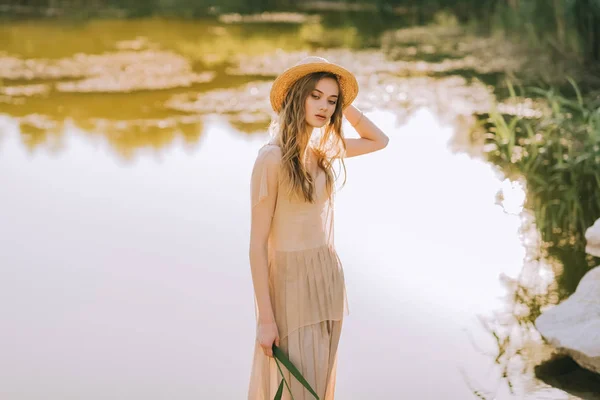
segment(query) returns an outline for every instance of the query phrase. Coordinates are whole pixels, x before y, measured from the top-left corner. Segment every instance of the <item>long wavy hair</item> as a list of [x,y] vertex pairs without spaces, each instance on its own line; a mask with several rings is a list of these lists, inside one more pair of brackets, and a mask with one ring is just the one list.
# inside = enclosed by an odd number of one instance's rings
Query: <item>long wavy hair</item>
[[[314,203],[315,199],[315,178],[308,171],[303,161],[303,157],[311,140],[312,129],[308,129],[305,117],[305,101],[322,78],[331,78],[339,82],[336,75],[328,72],[315,72],[304,76],[296,81],[291,87],[286,95],[277,118],[272,121],[270,128],[271,133],[282,150],[281,168],[283,172],[283,182],[288,189],[288,195],[297,196],[307,202]],[[342,129],[342,113],[343,95],[340,89],[335,110],[327,124],[322,128],[318,146],[314,146],[313,149],[317,156],[318,167],[326,173],[326,189],[329,198],[334,193],[336,181],[339,175],[335,171],[333,167],[333,160],[339,159],[344,172],[344,185],[346,180],[346,170],[344,161],[340,154],[345,150]]]

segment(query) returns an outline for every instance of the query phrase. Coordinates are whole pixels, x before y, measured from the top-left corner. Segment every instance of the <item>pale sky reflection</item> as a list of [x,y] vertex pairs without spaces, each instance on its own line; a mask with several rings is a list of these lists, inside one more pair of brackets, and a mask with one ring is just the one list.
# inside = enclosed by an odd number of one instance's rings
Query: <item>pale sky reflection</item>
[[[5,344],[0,372],[10,383],[0,388],[0,395],[9,394],[11,399],[74,398],[98,399],[115,398],[239,399],[245,398],[255,333],[251,277],[247,259],[249,224],[249,178],[254,159],[266,136],[238,134],[224,119],[216,117],[206,121],[201,141],[192,148],[176,142],[156,156],[142,155],[131,164],[122,164],[105,141],[90,142],[86,134],[72,130],[66,134],[64,152],[29,154],[19,141],[18,126],[11,118],[0,121],[6,133],[0,152],[0,243],[2,248],[0,317],[6,327],[0,331],[0,343]],[[384,398],[392,392],[396,398],[471,398],[461,371],[488,389],[499,381],[490,357],[478,354],[469,341],[469,332],[483,348],[492,349],[491,338],[477,328],[475,314],[487,314],[502,306],[499,274],[518,275],[525,253],[518,234],[520,219],[494,202],[498,191],[503,189],[505,202],[519,203],[519,189],[509,189],[490,164],[447,150],[453,129],[440,125],[431,112],[423,108],[399,128],[392,113],[368,112],[391,137],[390,146],[380,153],[347,160],[348,184],[337,196],[336,242],[346,275],[350,309],[341,342],[337,392],[341,399]],[[499,392],[497,399],[512,398]]]
[[[346,324],[346,360],[360,359],[374,352],[378,360],[373,367],[341,364],[341,371],[348,380],[341,385],[342,391],[360,380],[392,383],[355,389],[356,399],[368,395],[368,390],[377,390],[382,397],[394,387],[399,395],[427,398],[448,398],[450,392],[458,398],[471,398],[460,369],[485,388],[496,387],[498,379],[490,358],[477,353],[469,341],[469,335],[475,335],[478,346],[493,352],[493,343],[479,327],[475,315],[490,315],[492,311],[501,308],[504,291],[499,282],[500,273],[516,276],[522,265],[525,251],[519,238],[520,216],[507,214],[495,201],[498,191],[503,189],[502,178],[491,165],[463,154],[450,153],[448,142],[453,134],[452,127],[442,126],[428,109],[422,107],[402,126],[396,128],[394,115],[384,112],[368,113],[387,131],[392,133],[389,146],[382,153],[347,160],[349,183],[340,193],[337,204],[337,242],[347,273],[351,315]],[[399,368],[389,368],[398,357]],[[436,380],[434,385],[426,385],[428,379]]]

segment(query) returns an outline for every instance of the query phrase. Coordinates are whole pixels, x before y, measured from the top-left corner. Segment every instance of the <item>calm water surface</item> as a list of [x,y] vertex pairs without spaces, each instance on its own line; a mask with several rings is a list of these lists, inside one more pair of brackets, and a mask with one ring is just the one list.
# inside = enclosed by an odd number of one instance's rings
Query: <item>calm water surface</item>
[[[99,58],[82,61],[64,48],[52,57],[71,66],[45,64],[39,69],[18,62],[49,63],[47,54],[37,55],[30,48],[43,49],[43,35],[19,46],[15,38],[22,26],[12,29],[12,40],[3,48],[5,84],[0,111],[0,212],[2,352],[0,397],[4,399],[245,399],[255,336],[253,292],[248,260],[250,172],[258,150],[266,140],[268,73],[237,74],[217,62],[213,69],[186,56],[176,73],[158,72],[162,78],[188,75],[189,83],[175,82],[173,87],[103,90],[124,75],[111,69],[124,50],[102,53],[127,39],[151,49],[154,38],[140,39],[140,27],[119,35],[91,24],[69,37],[78,52],[85,51],[85,42],[106,31]],[[364,67],[358,74],[364,89],[358,102],[392,139],[385,151],[347,160],[348,180],[336,200],[336,244],[344,266],[350,309],[340,344],[337,392],[339,399],[471,399],[476,391],[490,399],[567,399],[569,395],[540,383],[527,374],[515,375],[511,394],[495,362],[498,345],[478,320],[502,308],[506,291],[499,277],[519,275],[526,252],[521,234],[524,190],[506,182],[493,166],[464,151],[464,131],[441,116],[440,106],[423,100],[445,83],[416,80],[374,81]],[[184,36],[188,25],[173,22],[168,42]],[[347,50],[332,56],[360,61],[365,53]],[[416,86],[422,99],[400,108]],[[373,100],[381,89],[388,95],[386,105]],[[271,56],[266,69],[287,57]],[[147,62],[152,68],[169,52]],[[87,62],[105,69],[90,73]],[[215,73],[204,80],[192,74]],[[181,39],[179,50],[191,44]],[[347,136],[357,136],[347,124]],[[25,70],[38,71],[26,78]]]

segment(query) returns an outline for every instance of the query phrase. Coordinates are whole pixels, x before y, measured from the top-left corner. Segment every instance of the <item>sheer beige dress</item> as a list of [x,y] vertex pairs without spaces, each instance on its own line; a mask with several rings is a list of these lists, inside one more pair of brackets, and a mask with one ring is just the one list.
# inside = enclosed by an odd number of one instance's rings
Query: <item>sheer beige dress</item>
[[[322,400],[334,400],[338,345],[344,316],[349,315],[343,269],[334,247],[333,228],[333,196],[327,197],[325,172],[318,168],[315,180],[316,202],[309,203],[287,196],[281,184],[282,172],[280,172],[281,150],[277,145],[267,144],[259,150],[251,177],[251,200],[253,208],[260,207],[257,211],[272,216],[268,247],[268,267],[270,296],[274,314],[280,337],[280,347],[306,379]],[[274,359],[265,355],[256,340],[248,394],[248,400],[273,400],[282,377]],[[281,365],[295,400],[307,400],[315,398]],[[316,166],[314,153],[309,151],[310,156],[306,166],[310,172]],[[288,390],[284,388],[283,399],[291,399]],[[255,297],[255,311],[258,323],[259,314]]]

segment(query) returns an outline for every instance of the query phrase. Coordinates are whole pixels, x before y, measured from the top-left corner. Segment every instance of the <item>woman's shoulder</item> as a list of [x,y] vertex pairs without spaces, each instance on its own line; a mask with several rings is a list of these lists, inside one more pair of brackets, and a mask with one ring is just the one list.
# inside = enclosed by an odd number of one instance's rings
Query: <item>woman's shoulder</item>
[[282,150],[280,146],[272,142],[268,142],[259,149],[257,157],[257,161],[261,161],[271,165],[280,163],[282,158]]

